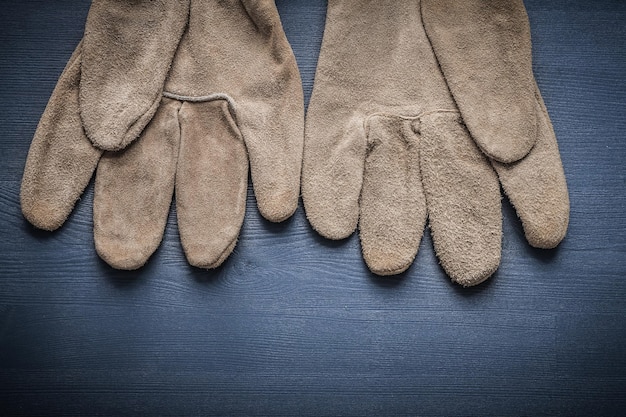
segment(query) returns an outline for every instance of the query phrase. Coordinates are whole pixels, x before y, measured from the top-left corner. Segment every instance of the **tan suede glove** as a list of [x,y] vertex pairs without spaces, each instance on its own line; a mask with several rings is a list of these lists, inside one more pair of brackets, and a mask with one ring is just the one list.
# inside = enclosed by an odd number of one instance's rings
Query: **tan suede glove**
[[316,231],[331,239],[342,239],[354,232],[358,224],[364,259],[373,273],[387,275],[404,272],[414,260],[428,217],[437,256],[448,275],[456,282],[467,287],[482,282],[496,270],[501,259],[502,224],[500,185],[505,191],[521,219],[528,242],[535,247],[553,248],[565,237],[569,214],[567,187],[552,126],[532,74],[530,34],[527,16],[521,0],[329,0],[324,37],[306,123],[302,191],[307,217]]
[[84,38],[76,49],[59,80],[38,127],[29,152],[22,183],[21,200],[23,214],[33,225],[50,231],[62,226],[96,169],[94,204],[94,234],[97,253],[112,267],[131,270],[143,265],[161,242],[174,190],[180,236],[187,259],[194,267],[215,268],[227,258],[235,246],[244,217],[249,165],[260,212],[270,221],[283,221],[296,210],[299,193],[303,132],[303,102],[301,82],[295,59],[285,35],[273,0],[234,0],[138,1],[94,0],[88,16]]

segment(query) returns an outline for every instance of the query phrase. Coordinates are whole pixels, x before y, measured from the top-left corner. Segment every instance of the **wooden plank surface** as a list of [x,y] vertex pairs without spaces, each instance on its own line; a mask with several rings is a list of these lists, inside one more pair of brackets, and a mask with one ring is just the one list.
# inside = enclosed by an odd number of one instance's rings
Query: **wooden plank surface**
[[[301,206],[292,219],[278,225],[262,220],[250,189],[246,218],[235,252],[219,270],[205,271],[190,267],[182,256],[173,209],[162,245],[144,268],[135,272],[114,271],[98,258],[92,245],[92,185],[65,226],[54,234],[35,230],[22,218],[19,206],[19,182],[32,135],[58,77],[81,36],[89,0],[3,0],[0,7],[0,238],[0,415],[163,415],[172,416],[195,415],[385,415],[500,416],[511,415],[618,416],[626,407],[626,24],[626,1],[526,0],[533,36],[535,73],[554,124],[568,181],[572,207],[569,234],[557,250],[545,251],[529,248],[511,205],[504,199],[503,262],[498,272],[485,284],[467,290],[451,284],[437,263],[429,233],[425,234],[415,264],[398,278],[379,278],[369,273],[361,258],[357,235],[339,243],[325,240],[310,229]],[[277,0],[277,5],[300,67],[308,103],[324,24],[324,0]]]

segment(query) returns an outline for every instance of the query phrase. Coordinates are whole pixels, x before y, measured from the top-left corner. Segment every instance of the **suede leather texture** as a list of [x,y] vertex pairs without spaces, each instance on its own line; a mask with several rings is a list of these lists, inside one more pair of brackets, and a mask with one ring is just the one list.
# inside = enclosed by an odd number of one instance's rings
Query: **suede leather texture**
[[190,0],[123,1],[115,0],[93,0],[86,22],[81,59],[80,107],[83,126],[87,135],[96,146],[111,151],[122,149],[137,138],[156,112],[160,102],[165,80],[189,19]]
[[302,86],[295,59],[283,31],[273,0],[255,0],[151,2],[143,1],[129,3],[108,1],[93,1],[84,36],[61,77],[37,129],[26,164],[21,191],[22,210],[26,218],[37,227],[52,230],[61,227],[95,171],[94,234],[98,255],[116,269],[135,269],[143,266],[161,242],[172,198],[175,194],[181,244],[191,265],[210,269],[219,266],[234,249],[244,217],[249,168],[251,173],[259,210],[270,221],[279,222],[289,217],[298,205],[304,124]]
[[404,2],[385,1],[329,0],[325,30],[311,101],[306,118],[302,189],[306,214],[314,229],[329,239],[347,238],[358,226],[364,259],[371,271],[382,276],[403,273],[415,259],[427,217],[440,263],[452,280],[466,287],[486,280],[498,267],[501,257],[502,223],[500,185],[514,204],[531,245],[545,248],[554,247],[565,237],[569,215],[567,187],[552,126],[532,76],[530,41],[527,18],[522,1],[453,1],[415,0]]
[[85,135],[80,118],[78,100],[80,81],[80,58],[81,42],[73,53],[60,77],[37,127],[28,155],[21,185],[21,205],[22,213],[29,222],[40,229],[51,231],[61,227],[90,180],[103,151],[93,146]]

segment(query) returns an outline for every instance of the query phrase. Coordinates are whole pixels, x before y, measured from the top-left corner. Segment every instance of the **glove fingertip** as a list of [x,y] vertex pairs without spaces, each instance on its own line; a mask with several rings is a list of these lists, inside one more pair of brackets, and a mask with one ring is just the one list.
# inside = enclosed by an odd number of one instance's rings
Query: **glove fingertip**
[[95,243],[96,250],[101,259],[102,259],[113,268],[121,270],[135,270],[141,268],[147,261],[154,251],[154,248],[150,245],[141,245],[139,241],[127,241],[123,242],[118,239],[108,239],[104,237],[100,237],[96,236]]
[[313,229],[323,237],[332,240],[342,240],[347,238],[355,232],[357,228],[358,216],[328,216],[319,216],[314,214],[310,214],[310,209],[307,213],[307,217]]
[[257,206],[263,217],[269,221],[277,223],[284,221],[291,217],[296,211],[298,203],[298,193],[291,190],[285,190],[268,193],[257,192]]
[[[525,157],[531,150],[536,143],[537,139],[536,125],[530,120],[534,120],[534,114],[532,110],[518,117],[509,114],[507,123],[492,123],[472,120],[472,124],[467,119],[468,128],[477,144],[486,155],[495,160],[502,163],[513,163]],[[529,114],[533,116],[529,118]]]
[[200,242],[191,243],[183,241],[183,246],[185,251],[185,255],[190,265],[198,268],[207,269],[215,269],[222,265],[224,261],[228,258],[233,251],[237,243],[237,238],[235,238],[227,245],[217,245],[215,241],[210,244],[203,244]]
[[526,231],[526,238],[530,245],[536,248],[543,249],[553,249],[558,246],[565,237],[567,229],[567,223],[548,230],[544,228],[540,230]]
[[43,202],[34,202],[33,199],[22,196],[21,201],[21,206],[22,214],[28,222],[37,228],[48,231],[53,231],[61,227],[67,218],[66,212],[58,209],[56,206]]
[[566,198],[555,202],[549,207],[543,207],[543,211],[539,215],[535,215],[532,222],[528,219],[523,220],[523,226],[526,239],[531,246],[542,249],[554,249],[565,237],[567,232],[569,221],[569,200]]
[[382,251],[367,251],[363,250],[363,257],[370,271],[375,274],[381,276],[390,276],[399,274],[405,272],[410,267],[413,262],[415,257],[415,253],[408,256],[396,252]]
[[[304,161],[302,178],[302,199],[307,219],[314,230],[327,239],[336,240],[342,240],[352,235],[357,228],[359,217],[359,199],[362,183],[363,160],[356,158],[352,160],[345,158],[343,163],[321,164],[324,155],[313,155]],[[347,167],[356,168],[351,170]]]
[[[471,264],[462,264],[454,262],[449,263],[443,266],[452,281],[464,287],[467,287],[479,285],[493,275],[498,268],[500,263],[500,256],[491,256],[483,254],[483,255],[478,263],[475,258]],[[444,263],[442,260],[442,266]]]

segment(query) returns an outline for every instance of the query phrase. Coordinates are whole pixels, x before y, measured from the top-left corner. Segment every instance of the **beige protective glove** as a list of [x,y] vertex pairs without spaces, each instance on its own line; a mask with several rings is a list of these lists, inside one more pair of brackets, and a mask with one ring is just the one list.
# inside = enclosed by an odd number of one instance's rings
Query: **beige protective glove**
[[569,200],[555,135],[532,73],[530,35],[527,16],[521,0],[329,0],[326,25],[312,96],[306,119],[302,191],[306,214],[314,229],[329,239],[343,239],[355,231],[358,222],[363,256],[370,270],[379,275],[397,274],[407,269],[415,258],[428,216],[437,257],[452,280],[464,286],[477,285],[496,271],[501,257],[502,225],[500,184],[520,216],[528,242],[535,247],[554,248],[565,236],[569,214]]
[[94,204],[94,234],[97,253],[114,268],[133,269],[140,268],[160,245],[174,191],[181,242],[190,264],[208,269],[219,266],[233,250],[244,219],[249,163],[259,210],[270,221],[283,221],[295,211],[298,202],[303,138],[303,102],[301,82],[295,59],[285,35],[273,0],[236,0],[136,1],[94,0],[88,16],[84,38],[76,49],[59,80],[38,127],[29,152],[22,183],[21,200],[23,214],[34,226],[51,231],[62,226],[96,169]]

